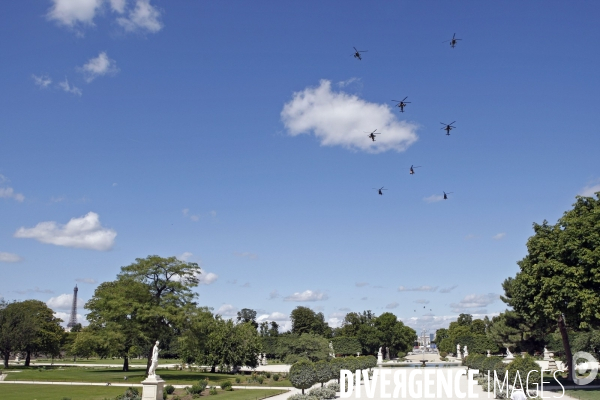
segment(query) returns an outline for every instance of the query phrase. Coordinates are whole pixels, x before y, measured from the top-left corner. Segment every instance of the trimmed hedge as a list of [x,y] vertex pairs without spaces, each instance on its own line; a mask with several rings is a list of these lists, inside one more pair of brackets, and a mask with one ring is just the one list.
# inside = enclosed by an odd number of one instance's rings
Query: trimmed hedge
[[331,340],[335,354],[347,356],[348,355],[355,355],[358,353],[360,353],[362,348],[358,338],[354,337],[335,337],[331,339]]

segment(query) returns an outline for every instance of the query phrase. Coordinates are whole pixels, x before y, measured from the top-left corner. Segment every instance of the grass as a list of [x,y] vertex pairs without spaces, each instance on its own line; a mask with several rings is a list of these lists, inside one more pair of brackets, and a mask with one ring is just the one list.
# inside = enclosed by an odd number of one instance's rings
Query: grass
[[[8,375],[4,380],[27,381],[87,382],[102,383],[139,383],[145,379],[145,371],[141,369],[135,369],[124,373],[120,368],[86,367],[41,367],[20,368],[12,366],[4,372]],[[191,385],[202,379],[208,379],[210,385],[219,385],[227,380],[236,386],[257,386],[288,387],[292,386],[289,380],[281,378],[275,382],[272,377],[268,379],[263,375],[264,380],[262,385],[257,382],[248,382],[252,375],[234,375],[219,373],[185,371],[160,369],[156,371],[164,380],[171,384],[187,384]],[[236,377],[240,378],[240,383],[235,382]],[[126,375],[127,380],[123,379]]]
[[[203,392],[201,398],[207,397],[207,400],[258,400],[288,392],[286,390],[264,389],[252,389],[244,390],[236,389],[238,390],[228,391],[218,390],[216,395],[210,396],[207,389]],[[173,394],[168,396],[169,400],[174,398],[178,395],[181,400],[193,399],[191,395],[187,395],[186,389],[177,389]]]
[[[43,363],[66,364],[89,364],[91,365],[96,364],[100,364],[123,365],[123,359],[119,358],[112,359],[114,358],[101,359],[97,358],[83,359],[78,358],[75,363],[72,358],[52,359],[38,358],[40,359],[33,359],[31,363]],[[133,359],[129,359],[129,366],[133,365],[146,366],[147,359],[139,359],[135,358]],[[168,364],[181,364],[181,360],[175,359],[159,359],[159,365]],[[20,360],[20,365],[23,365],[24,361]]]
[[[578,389],[576,390],[565,390],[565,394],[568,396],[578,399],[585,400],[600,400],[600,390],[596,389],[584,390],[586,389]],[[560,395],[560,390],[559,393]]]
[[0,388],[2,400],[20,400],[25,399],[48,400],[60,400],[65,397],[75,400],[85,399],[86,400],[102,400],[106,398],[114,399],[116,396],[124,393],[126,388],[122,387],[84,386],[31,385],[21,384],[9,384],[1,383]]

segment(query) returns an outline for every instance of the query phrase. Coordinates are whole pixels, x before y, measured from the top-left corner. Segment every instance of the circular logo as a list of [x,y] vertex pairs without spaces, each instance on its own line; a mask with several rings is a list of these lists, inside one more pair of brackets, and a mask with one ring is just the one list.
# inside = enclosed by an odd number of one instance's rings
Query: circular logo
[[[572,365],[574,366],[574,370],[582,374],[589,370],[591,371],[588,376],[584,378],[578,378],[574,375],[574,380],[575,384],[580,385],[584,385],[588,384],[594,380],[598,372],[598,363],[596,359],[589,353],[580,351],[573,355]],[[578,361],[582,359],[586,361],[578,363]]]

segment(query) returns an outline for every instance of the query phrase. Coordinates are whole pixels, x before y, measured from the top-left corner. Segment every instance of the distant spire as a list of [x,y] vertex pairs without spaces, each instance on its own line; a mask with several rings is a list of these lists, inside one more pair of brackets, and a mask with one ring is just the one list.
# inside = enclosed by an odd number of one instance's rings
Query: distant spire
[[77,323],[77,297],[78,289],[77,284],[74,288],[73,299],[71,310],[71,312],[69,322],[67,325],[68,328],[73,328]]

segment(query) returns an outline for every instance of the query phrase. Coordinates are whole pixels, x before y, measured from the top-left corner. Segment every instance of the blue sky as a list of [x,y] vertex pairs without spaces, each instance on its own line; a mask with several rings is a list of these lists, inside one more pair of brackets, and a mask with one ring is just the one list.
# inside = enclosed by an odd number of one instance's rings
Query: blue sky
[[[40,298],[65,317],[75,282],[79,287],[80,304],[88,300],[99,282],[113,280],[121,267],[153,253],[201,263],[204,273],[198,301],[229,317],[242,308],[258,309],[261,320],[276,320],[285,326],[290,311],[300,304],[322,312],[335,327],[348,311],[392,312],[412,327],[435,329],[462,313],[491,314],[503,311],[501,281],[516,273],[533,222],[556,221],[578,195],[600,190],[600,170],[598,160],[599,55],[598,2],[514,2],[278,2],[118,0],[50,0],[0,3],[1,99],[0,130],[0,294],[5,300]],[[390,100],[407,97],[411,102],[401,114]],[[439,122],[454,122],[456,127],[447,137]],[[454,49],[444,42],[455,34],[462,39]],[[362,61],[352,58],[353,46],[365,51]],[[373,144],[364,131],[382,131]],[[412,164],[421,166],[412,177],[407,171]],[[371,188],[387,187],[384,197]],[[444,191],[452,193],[447,201],[439,200]]]

